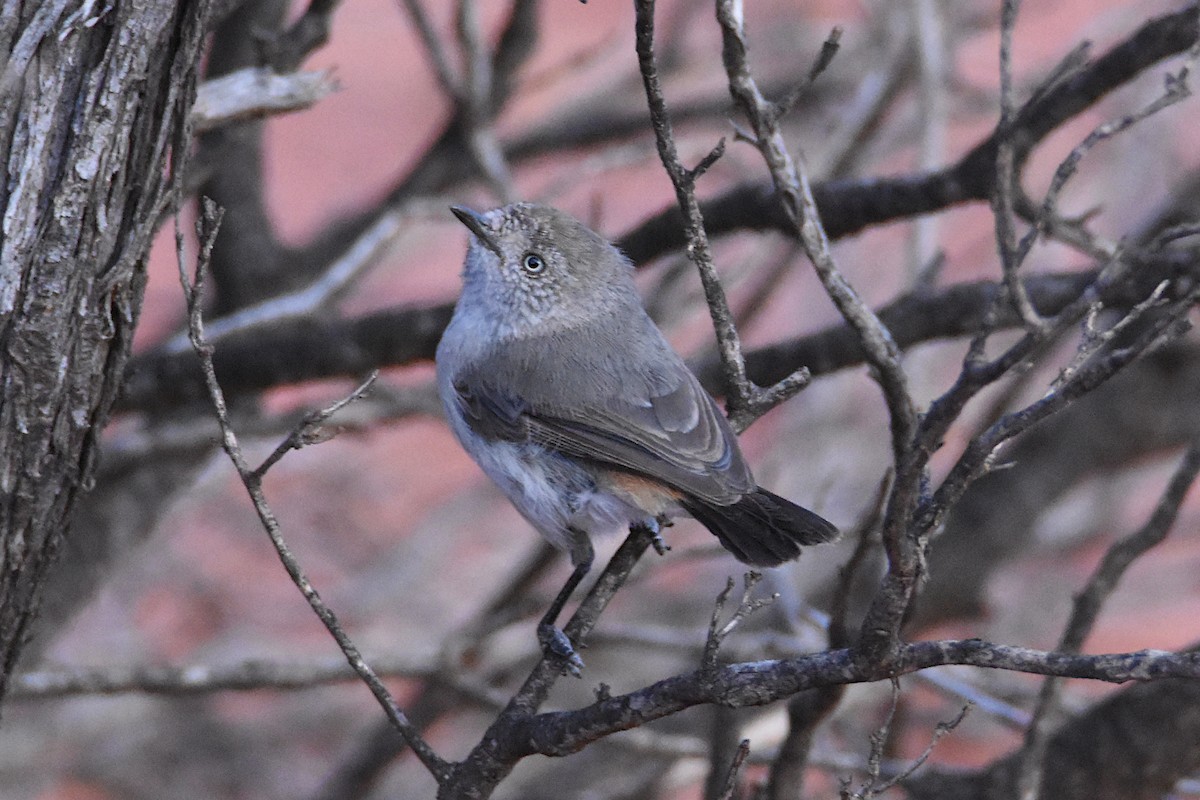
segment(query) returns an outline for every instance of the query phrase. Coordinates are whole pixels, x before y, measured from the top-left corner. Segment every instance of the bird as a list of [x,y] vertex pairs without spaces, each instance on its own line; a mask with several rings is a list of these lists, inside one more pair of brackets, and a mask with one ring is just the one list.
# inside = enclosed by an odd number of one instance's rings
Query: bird
[[460,205],[450,209],[470,233],[462,275],[463,289],[436,351],[437,386],[449,425],[461,445],[530,524],[549,542],[569,555],[574,571],[537,626],[542,646],[573,663],[581,663],[555,622],[567,601],[595,560],[591,537],[638,524],[657,534],[662,524],[684,513],[701,522],[738,561],[757,567],[773,567],[798,557],[803,547],[837,539],[838,528],[817,514],[757,485],[726,416],[647,314],[634,283],[632,264],[616,247],[574,217],[549,205],[515,203],[481,213]]

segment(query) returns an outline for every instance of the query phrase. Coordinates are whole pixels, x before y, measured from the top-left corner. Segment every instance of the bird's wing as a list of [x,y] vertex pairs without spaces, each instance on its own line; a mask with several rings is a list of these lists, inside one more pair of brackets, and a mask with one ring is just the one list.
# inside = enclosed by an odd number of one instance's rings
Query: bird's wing
[[555,397],[556,392],[530,392],[521,394],[534,400],[521,400],[513,390],[501,391],[488,381],[468,372],[458,375],[453,385],[466,423],[478,434],[492,440],[532,441],[576,459],[610,465],[660,481],[691,496],[719,504],[732,503],[754,488],[754,481],[736,445],[735,435],[717,406],[692,373],[680,362],[659,391],[643,392],[644,397],[627,400],[623,395],[637,392],[602,392],[598,400],[580,404],[577,398]]

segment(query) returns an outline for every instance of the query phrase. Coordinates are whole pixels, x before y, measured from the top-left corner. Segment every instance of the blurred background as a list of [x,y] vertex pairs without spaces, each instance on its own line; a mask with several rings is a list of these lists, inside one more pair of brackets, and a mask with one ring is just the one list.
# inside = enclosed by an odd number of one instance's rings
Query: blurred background
[[[347,319],[381,327],[377,340],[432,341],[457,288],[467,235],[446,206],[495,207],[503,195],[556,204],[617,241],[675,202],[657,156],[635,57],[631,3],[549,1],[535,8],[537,30],[487,133],[506,153],[508,174],[482,179],[439,149],[457,108],[441,84],[407,2],[353,0],[335,9],[330,39],[303,67],[330,71],[339,88],[309,109],[206,134],[193,165],[202,189],[228,209],[212,280],[210,321],[303,287],[374,229],[369,256],[300,323],[242,329],[234,347],[266,358],[229,368],[235,422],[252,463],[267,456],[303,412],[345,396],[376,363],[385,367],[369,398],[337,417],[334,438],[290,454],[266,476],[265,492],[301,565],[439,752],[452,759],[468,751],[538,654],[533,624],[570,569],[563,558],[548,562],[497,617],[487,607],[523,567],[544,557],[540,540],[452,440],[434,400],[428,343],[405,355],[346,352],[336,367],[315,366],[339,354],[303,349]],[[17,680],[0,728],[0,796],[41,800],[432,797],[435,784],[400,747],[364,685],[309,675],[334,671],[341,655],[282,569],[218,440],[203,399],[173,393],[192,373],[162,369],[185,318],[170,224],[153,255],[137,342],[143,379],[111,421],[101,479],[78,524],[78,552],[65,552],[35,640],[21,666],[39,675],[142,675],[160,667],[223,670],[262,687],[200,691],[120,691],[47,697]],[[1128,383],[1013,446],[1013,469],[989,476],[964,503],[972,535],[935,543],[929,583],[909,636],[978,638],[1053,649],[1073,598],[1110,543],[1145,523],[1194,428],[1197,364],[1188,338],[1154,355]],[[800,82],[834,25],[843,29],[839,54],[786,118],[787,137],[817,182],[927,173],[953,164],[994,129],[998,113],[999,4],[984,2],[759,2],[745,4],[753,69],[774,97]],[[753,424],[742,441],[759,483],[820,512],[850,533],[869,515],[891,462],[888,419],[878,388],[861,365],[819,375],[806,391]],[[601,620],[585,653],[585,680],[560,680],[549,705],[566,709],[588,703],[600,681],[621,693],[696,666],[716,594],[744,570],[694,521],[669,529],[670,553],[646,558]],[[739,711],[695,709],[563,759],[527,758],[496,798],[703,798],[712,749],[749,736],[752,779],[788,729],[785,704]],[[1135,238],[1195,215],[1200,108],[1187,100],[1094,148],[1062,195],[1060,209],[1107,242]],[[874,308],[907,294],[999,277],[993,216],[987,202],[963,202],[935,213],[874,226],[834,243],[838,266]],[[946,668],[904,678],[886,768],[914,759],[968,698],[980,703],[932,753],[932,771],[983,770],[1017,746],[1040,682],[1030,676]],[[658,5],[658,56],[684,162],[695,163],[725,136],[729,149],[698,185],[702,199],[769,177],[757,151],[736,139],[711,3],[665,0]],[[1191,499],[1167,541],[1133,565],[1087,642],[1086,652],[1185,648],[1200,640],[1200,507]],[[814,334],[840,322],[794,240],[777,232],[741,230],[714,239],[716,260],[748,350]],[[1178,2],[1050,0],[1021,8],[1012,52],[1018,104],[1083,40],[1099,55]],[[852,535],[765,576],[764,588],[781,596],[730,638],[724,657],[754,659],[823,648],[830,591],[856,540]],[[809,796],[834,796],[841,777],[857,779],[891,698],[890,686],[855,686],[818,732],[809,773]],[[637,260],[647,305],[683,355],[711,364],[714,337],[695,272],[676,246]],[[1035,147],[1023,176],[1027,192],[1040,199],[1057,165],[1098,123],[1134,112],[1161,95],[1168,64],[1155,65],[1075,115]],[[936,482],[986,420],[1041,395],[1073,353],[1067,341],[1020,376],[991,388],[968,408],[933,461]],[[253,64],[256,36],[279,25],[268,2],[233,12],[215,36],[212,72]],[[947,337],[908,349],[905,365],[921,407],[949,387],[967,342]],[[1097,263],[1082,249],[1055,240],[1035,247],[1026,269],[1038,274],[1082,272]],[[463,75],[453,2],[426,2],[423,10],[455,73]],[[510,16],[509,2],[477,3],[482,42],[492,48]],[[1113,688],[1076,681],[1066,686],[1066,716],[1095,705]],[[296,347],[270,355],[292,325]],[[618,546],[617,538],[597,543],[600,563]],[[1200,797],[1186,780],[1174,795]]]

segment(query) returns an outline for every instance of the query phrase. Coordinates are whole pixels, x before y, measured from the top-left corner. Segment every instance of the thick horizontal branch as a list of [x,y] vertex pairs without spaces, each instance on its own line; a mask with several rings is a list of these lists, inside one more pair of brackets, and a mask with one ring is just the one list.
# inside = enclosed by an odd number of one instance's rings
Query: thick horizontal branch
[[[449,303],[430,307],[387,309],[353,319],[307,317],[223,338],[215,350],[214,365],[225,390],[231,397],[304,381],[357,377],[372,369],[401,366],[430,360],[453,308]],[[992,282],[975,282],[907,295],[877,311],[902,349],[924,342],[966,336],[978,331],[999,288]],[[745,353],[749,377],[760,385],[770,385],[803,365],[815,376],[860,364],[864,356],[855,334],[843,323],[815,333]],[[153,352],[133,358],[119,405],[120,410],[146,410],[198,402],[205,398],[202,375],[194,354]],[[1136,304],[1159,280],[1200,272],[1200,265],[1187,253],[1170,253],[1140,264],[1130,281],[1111,288],[1101,299],[1113,307]],[[1051,316],[1079,297],[1096,278],[1096,271],[1037,275],[1024,281],[1031,300],[1040,313]],[[695,365],[708,390],[721,394],[721,372],[714,358]],[[1018,325],[1021,320],[1004,308],[996,322],[997,329]]]
[[[216,354],[217,372],[230,394],[246,393],[298,381],[357,375],[370,368],[400,365],[431,358],[451,308],[447,305],[423,309],[392,309],[351,321],[325,320],[305,321],[256,332],[244,339],[223,341]],[[937,172],[881,179],[836,181],[814,186],[814,197],[830,238],[839,238],[872,225],[941,210],[957,203],[987,199],[994,178],[995,134],[979,143],[953,167]],[[1189,47],[1198,37],[1195,4],[1183,10],[1151,21],[1103,56],[1031,100],[1018,114],[1013,141],[1020,153],[1027,153],[1041,139],[1092,103],[1152,65]],[[995,289],[989,283],[954,287],[936,295],[904,298],[878,312],[902,347],[932,339],[963,335],[977,329],[979,316]],[[848,330],[840,327],[747,355],[748,374],[758,385],[770,385],[803,364],[818,374],[860,363],[862,355]],[[131,362],[121,406],[124,410],[171,406],[203,398],[195,360],[150,353]],[[711,237],[743,230],[792,229],[769,183],[743,185],[700,205]],[[679,209],[672,207],[620,238],[617,243],[637,264],[684,246]],[[1030,286],[1031,300],[1042,314],[1053,314],[1067,276],[1049,276],[1045,287]]]
[[[352,319],[313,317],[297,318],[262,329],[257,328],[226,338],[215,348],[214,367],[224,389],[230,397],[305,381],[357,377],[376,368],[405,365],[431,359],[453,309],[450,303],[431,307],[389,309]],[[202,402],[205,396],[202,372],[194,354],[152,352],[133,359],[119,404],[120,410],[148,410]]]
[[794,659],[729,664],[710,671],[701,670],[660,681],[633,693],[604,699],[580,710],[545,713],[512,721],[510,728],[497,738],[504,750],[496,754],[501,761],[514,761],[535,753],[553,756],[567,755],[604,736],[639,726],[696,705],[715,704],[733,707],[762,706],[812,688],[882,680],[936,666],[964,665],[1062,677],[1091,679],[1117,683],[1175,677],[1200,678],[1200,654],[1147,650],[1128,653],[1097,655],[1064,654],[989,643],[975,639],[910,643],[902,646],[886,671],[863,667],[850,650],[834,650]]
[[[943,170],[867,180],[835,180],[814,186],[813,193],[826,234],[833,239],[855,234],[870,226],[939,211],[958,204],[988,200],[995,182],[998,135],[994,132],[967,152],[957,163]],[[1188,50],[1198,37],[1197,8],[1194,3],[1179,11],[1150,21],[1130,37],[1061,82],[1031,99],[1017,114],[1011,139],[1017,165],[1022,164],[1031,150],[1049,134],[1112,91],[1160,61]],[[745,183],[700,204],[708,235],[715,237],[739,231],[777,230],[791,235],[794,229],[769,180]],[[678,249],[685,244],[683,222],[678,208],[672,205],[637,227],[618,243],[636,264]]]
[[[953,166],[938,171],[866,180],[843,180],[812,187],[827,234],[832,239],[856,233],[870,226],[935,212],[957,204],[987,200],[994,182],[998,139],[994,133],[977,144]],[[1017,115],[1013,139],[1018,165],[1038,142],[1105,95],[1128,82],[1153,65],[1187,50],[1199,36],[1194,2],[1181,10],[1152,20],[1108,52],[1030,101]],[[353,237],[390,206],[421,192],[441,188],[468,177],[474,169],[470,159],[462,158],[461,125],[454,119],[421,162],[421,166],[392,189],[381,205],[334,225],[321,242],[314,243],[309,257],[321,259]],[[746,183],[700,204],[710,238],[743,230],[792,230],[769,181]],[[617,244],[638,264],[677,250],[685,244],[682,216],[674,204],[623,237]],[[602,132],[575,133],[564,136],[535,133],[504,148],[508,162],[515,164],[568,144],[583,145],[611,139]]]

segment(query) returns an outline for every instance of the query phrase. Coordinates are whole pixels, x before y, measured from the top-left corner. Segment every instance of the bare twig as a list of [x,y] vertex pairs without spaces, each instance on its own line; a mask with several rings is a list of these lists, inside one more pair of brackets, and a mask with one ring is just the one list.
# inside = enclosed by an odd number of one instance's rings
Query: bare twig
[[341,0],[311,0],[303,14],[284,32],[273,40],[266,43],[266,49],[270,62],[274,69],[280,72],[292,72],[316,49],[323,45],[328,39],[331,27],[331,18]]
[[182,234],[176,229],[179,271],[188,310],[190,340],[200,360],[222,435],[222,446],[232,461],[249,495],[261,522],[287,572],[339,646],[350,665],[371,690],[393,724],[429,772],[441,783],[448,775],[448,764],[434,752],[396,704],[390,693],[367,663],[341,626],[334,612],[323,601],[300,567],[281,535],[279,524],[263,493],[261,471],[249,467],[230,423],[224,398],[213,368],[212,347],[205,338],[202,317],[202,309],[205,268],[211,253],[221,214],[212,204],[206,202],[197,224],[201,247],[194,279],[189,280],[183,255]]
[[[242,308],[206,323],[206,338],[214,343],[256,327],[273,325],[281,321],[310,315],[325,308],[348,291],[393,248],[413,218],[426,216],[432,204],[425,201],[398,207],[376,219],[371,226],[361,232],[339,257],[328,263],[319,277],[299,290],[277,296]],[[182,333],[162,346],[166,353],[184,352],[189,346],[188,337]],[[445,205],[433,200],[440,213]]]
[[773,594],[763,598],[752,598],[754,587],[762,580],[762,574],[755,572],[746,572],[743,577],[743,591],[737,608],[729,620],[722,625],[720,621],[721,614],[735,583],[731,576],[728,580],[726,586],[717,597],[711,617],[702,660],[704,668],[716,668],[718,650],[725,638],[736,629],[747,616],[777,600],[778,594]]
[[912,450],[918,421],[897,345],[890,332],[843,277],[832,256],[805,170],[788,150],[771,104],[765,99],[749,71],[742,5],[729,0],[717,0],[717,17],[723,35],[723,58],[731,94],[753,128],[753,141],[771,172],[776,194],[827,293],[857,337],[881,389],[889,412],[896,481],[885,515],[883,540],[889,561],[889,573],[863,629],[863,653],[865,658],[886,659],[898,642],[900,624],[918,580],[923,557],[923,544],[908,532],[907,523],[917,505],[924,469]]
[[912,775],[925,763],[942,737],[956,728],[964,719],[970,707],[966,705],[952,721],[938,723],[927,747],[919,757],[881,781],[886,744],[894,734],[891,729],[894,722],[899,698],[900,689],[898,680],[893,679],[890,705],[884,721],[870,736],[870,745],[865,772],[866,780],[858,789],[851,789],[849,779],[843,779],[840,795],[843,800],[872,800]]
[[1143,300],[1136,304],[1129,312],[1110,327],[1102,330],[1098,329],[1096,320],[1103,308],[1102,304],[1098,301],[1091,306],[1085,323],[1083,335],[1071,362],[1063,368],[1052,384],[1052,388],[1057,388],[1071,379],[1080,368],[1099,353],[1103,348],[1113,346],[1121,334],[1130,330],[1152,311],[1166,306],[1168,302],[1164,296],[1170,287],[1170,281],[1164,280]]
[[320,429],[329,418],[348,405],[362,398],[374,384],[378,376],[378,371],[373,371],[365,380],[348,395],[328,406],[307,414],[300,420],[289,434],[275,449],[252,473],[257,480],[261,480],[269,469],[273,467],[288,452],[327,440],[333,435]]
[[733,759],[728,768],[728,772],[721,790],[717,796],[717,800],[733,800],[737,786],[737,777],[743,763],[750,753],[750,743],[749,739],[743,739],[737,748]]
[[[912,776],[928,760],[939,741],[946,735],[956,729],[966,717],[972,707],[969,703],[963,706],[957,715],[951,720],[937,723],[929,742],[924,751],[903,770],[876,785],[874,789],[876,793],[881,793],[893,787]],[[880,773],[878,761],[873,776],[878,777]]]
[[847,174],[855,163],[862,158],[869,138],[876,131],[896,99],[912,78],[912,49],[907,41],[896,42],[894,36],[888,36],[883,44],[889,49],[882,64],[865,75],[853,96],[845,104],[842,110],[842,121],[829,137],[824,152],[811,153],[810,167],[813,174],[823,178],[838,177]]
[[493,94],[494,68],[493,59],[484,46],[475,0],[458,0],[457,27],[458,36],[463,55],[465,79],[457,99],[465,130],[465,140],[469,151],[494,192],[506,203],[514,199],[514,189],[511,176],[502,149],[493,129],[494,112],[492,100]]
[[1012,138],[1016,114],[1011,63],[1012,39],[1020,0],[1004,0],[1001,13],[1000,40],[1000,119],[998,125],[997,176],[993,198],[993,209],[996,228],[996,235],[1005,286],[1010,300],[1029,329],[1035,331],[1042,329],[1046,324],[1031,303],[1018,274],[1022,259],[1018,254],[1014,226],[1015,211],[1016,153]]
[[789,113],[796,103],[830,65],[840,50],[842,36],[844,31],[840,26],[834,26],[820,48],[818,55],[811,66],[804,80],[791,89],[783,98],[775,103],[771,112],[777,121]]
[[[944,17],[945,7],[936,0],[912,0],[910,4],[912,38],[916,51],[918,97],[920,105],[920,125],[919,164],[922,169],[932,170],[944,163],[949,113],[948,104],[947,28]],[[939,261],[937,256],[940,219],[935,216],[924,216],[915,220],[910,241],[909,272],[911,285],[915,287],[932,285],[935,266]]]
[[865,352],[884,390],[892,416],[893,448],[897,461],[908,444],[915,425],[915,413],[900,362],[900,354],[889,332],[841,275],[830,253],[828,240],[822,228],[807,176],[799,162],[792,158],[783,139],[774,106],[761,93],[749,70],[741,5],[727,0],[717,0],[717,17],[723,33],[723,57],[732,96],[751,123],[754,136],[752,143],[759,149],[770,170],[777,194],[826,290],[844,318],[859,335]]
[[[1058,651],[1068,653],[1078,652],[1094,624],[1104,603],[1114,590],[1125,572],[1136,560],[1165,539],[1176,519],[1184,499],[1200,472],[1200,443],[1193,443],[1185,453],[1148,521],[1137,531],[1115,542],[1107,551],[1081,593],[1076,597],[1072,613],[1058,644]],[[1020,757],[1020,769],[1017,781],[1020,798],[1035,798],[1039,796],[1042,777],[1042,768],[1056,710],[1061,694],[1061,679],[1049,678],[1043,684],[1032,721],[1027,730]]]
[[[119,469],[123,466],[209,449],[219,441],[220,430],[216,420],[203,417],[191,417],[130,431],[123,431],[112,436],[105,444],[106,466]],[[367,432],[385,424],[418,416],[435,417],[442,413],[441,402],[432,383],[396,389],[380,387],[351,407],[343,409],[335,421],[339,431]],[[274,415],[253,414],[237,420],[242,438],[271,439],[289,434],[305,418],[321,410],[313,406]]]
[[[510,756],[513,731],[524,725],[545,701],[551,688],[563,672],[561,659],[543,654],[503,711],[464,760],[454,765],[453,772],[441,788],[448,797],[470,796],[486,797],[525,754]],[[655,533],[642,526],[632,526],[628,535],[562,631],[577,646],[581,645],[601,614],[654,539]]]
[[1074,371],[1070,378],[1038,400],[1019,410],[1005,415],[972,440],[941,484],[921,510],[922,525],[936,525],[945,511],[956,503],[971,482],[986,470],[996,449],[1006,441],[1059,411],[1067,405],[1102,384],[1149,349],[1181,333],[1180,327],[1188,311],[1200,296],[1200,289],[1195,289],[1169,303],[1143,325],[1131,340],[1108,348]]
[[[1064,227],[1057,222],[1057,201],[1065,185],[1076,172],[1080,162],[1097,144],[1122,132],[1190,95],[1187,80],[1200,54],[1200,41],[1191,48],[1186,62],[1177,72],[1166,76],[1164,93],[1136,112],[1102,124],[1091,131],[1058,166],[1046,194],[1029,230],[1017,242],[1013,226],[1015,196],[1019,191],[1015,151],[1010,138],[1017,116],[1013,107],[1010,57],[1012,32],[1019,0],[1005,0],[1002,10],[1001,39],[1001,119],[998,128],[999,142],[997,160],[998,175],[993,200],[998,244],[1009,298],[1031,332],[1049,339],[1056,324],[1040,315],[1031,302],[1023,282],[1017,279],[1017,272],[1041,234]],[[1048,93],[1069,74],[1079,70],[1083,51],[1078,49],[1059,66],[1062,79],[1053,75],[1037,96]],[[1120,256],[1119,250],[1112,250],[1109,260],[1116,261]]]
[[849,780],[843,779],[839,795],[843,800],[871,800],[881,794],[882,788],[878,786],[881,772],[881,764],[884,758],[886,745],[892,734],[892,728],[899,702],[900,690],[899,680],[894,677],[891,681],[890,703],[884,719],[877,729],[872,732],[869,738],[870,743],[865,770],[865,781],[858,789],[851,789]]
[[[716,271],[695,190],[695,181],[702,169],[689,169],[684,167],[677,150],[671,121],[660,82],[654,40],[655,0],[637,0],[636,5],[636,40],[639,65],[661,161],[672,183],[686,228],[689,257],[698,270],[717,338],[725,382],[729,415],[739,423],[746,423],[767,409],[756,412],[759,392],[746,376],[740,341],[728,302]],[[723,150],[723,141],[700,165],[710,164]],[[791,377],[791,385],[803,384],[803,376],[798,373]]]
[[[16,699],[39,700],[91,695],[109,695],[133,693],[181,696],[222,691],[301,690],[361,679],[343,656],[303,661],[285,661],[277,659],[253,659],[222,665],[195,664],[179,667],[149,666],[47,669],[21,673],[15,677],[9,697]],[[502,708],[507,697],[497,690],[458,674],[448,673],[444,664],[418,661],[402,655],[372,657],[371,662],[378,676],[432,680],[452,688],[456,695],[491,708]]]
[[[1098,144],[1123,132],[1165,109],[1191,96],[1188,80],[1200,55],[1200,49],[1194,45],[1184,63],[1176,72],[1165,75],[1163,93],[1135,112],[1104,122],[1092,130],[1058,165],[1046,193],[1029,229],[1015,246],[1011,256],[1018,266],[1026,259],[1040,235],[1064,230],[1057,213],[1058,200],[1065,186],[1076,173],[1080,162]],[[1109,261],[1120,255],[1118,248],[1101,248]],[[1012,191],[1019,191],[1014,174]],[[1094,253],[1098,250],[1093,244],[1088,251]]]
[[403,5],[416,29],[442,91],[453,100],[461,99],[464,88],[452,67],[442,39],[436,31],[421,0],[402,0]]

